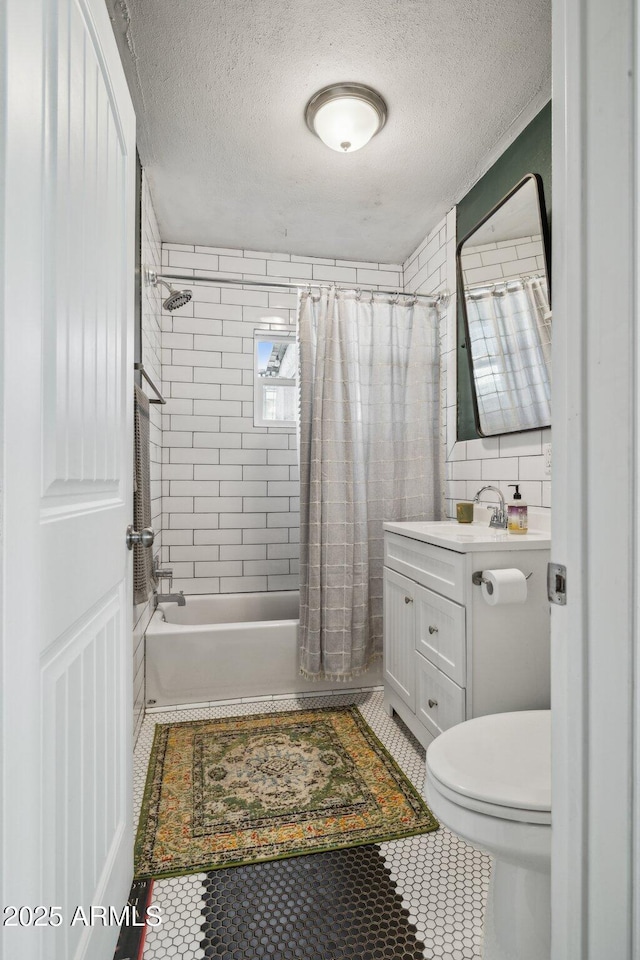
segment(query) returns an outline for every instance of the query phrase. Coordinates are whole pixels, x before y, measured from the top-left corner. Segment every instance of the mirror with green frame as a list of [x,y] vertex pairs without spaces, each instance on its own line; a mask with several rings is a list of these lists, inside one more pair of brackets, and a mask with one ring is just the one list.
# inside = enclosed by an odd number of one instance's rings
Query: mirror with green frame
[[467,350],[470,365],[475,419],[478,433],[485,437],[546,427],[551,424],[551,319],[548,259],[549,240],[541,178],[528,173],[458,245],[457,256],[458,281],[464,315]]

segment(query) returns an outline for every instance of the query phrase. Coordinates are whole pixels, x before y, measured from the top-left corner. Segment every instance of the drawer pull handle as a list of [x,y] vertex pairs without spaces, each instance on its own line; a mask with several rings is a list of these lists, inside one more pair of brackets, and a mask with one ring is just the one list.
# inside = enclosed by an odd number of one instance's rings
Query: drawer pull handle
[[413,602],[413,598],[408,596],[405,596],[404,599],[405,604],[408,604]]
[[431,708],[436,707],[438,706],[438,702],[432,699],[429,699],[428,702],[428,706]]
[[438,627],[436,626],[430,625],[428,629],[430,635],[431,634],[438,633]]

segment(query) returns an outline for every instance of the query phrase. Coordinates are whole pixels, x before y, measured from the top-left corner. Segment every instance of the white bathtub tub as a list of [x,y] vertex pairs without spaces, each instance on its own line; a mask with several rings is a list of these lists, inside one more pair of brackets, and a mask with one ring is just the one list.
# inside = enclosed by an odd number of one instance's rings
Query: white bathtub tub
[[381,683],[380,668],[372,669],[351,684],[307,681],[299,675],[297,644],[299,623],[299,595],[297,591],[256,594],[190,596],[184,608],[173,604],[160,605],[149,625],[146,635],[146,700],[148,706],[163,706],[229,699],[369,686]]

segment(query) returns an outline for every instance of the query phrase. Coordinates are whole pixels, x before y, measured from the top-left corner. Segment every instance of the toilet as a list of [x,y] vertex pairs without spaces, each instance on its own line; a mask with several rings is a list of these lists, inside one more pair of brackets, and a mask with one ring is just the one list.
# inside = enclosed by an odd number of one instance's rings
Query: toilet
[[425,792],[434,815],[452,831],[493,858],[492,873],[484,924],[484,960],[549,960],[551,926],[550,876],[551,844],[551,738],[549,709],[498,714],[478,717],[449,728],[432,742],[427,750]]

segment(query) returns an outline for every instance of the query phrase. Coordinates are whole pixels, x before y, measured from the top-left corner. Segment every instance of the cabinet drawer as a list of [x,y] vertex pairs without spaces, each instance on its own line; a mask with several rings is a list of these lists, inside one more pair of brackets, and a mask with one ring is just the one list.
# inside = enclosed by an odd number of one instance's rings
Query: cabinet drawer
[[437,736],[445,730],[465,719],[465,691],[416,651],[416,679],[417,683],[416,712],[417,717],[433,736]]
[[420,653],[460,686],[465,687],[466,670],[465,608],[458,604],[420,586],[416,586],[414,590],[415,594],[416,620],[416,649]]
[[444,548],[391,533],[386,533],[384,538],[385,566],[397,571],[444,596],[459,603],[464,603],[464,579],[465,559],[464,555]]

